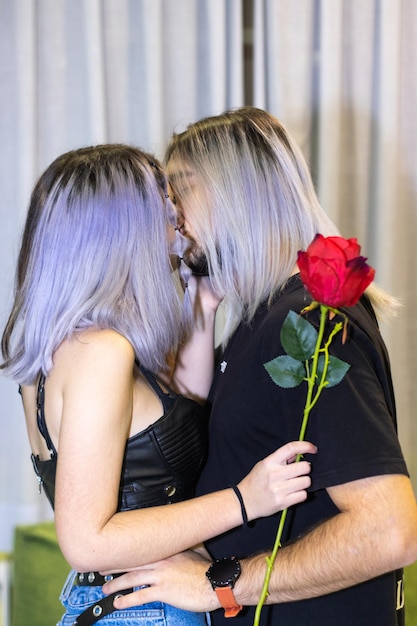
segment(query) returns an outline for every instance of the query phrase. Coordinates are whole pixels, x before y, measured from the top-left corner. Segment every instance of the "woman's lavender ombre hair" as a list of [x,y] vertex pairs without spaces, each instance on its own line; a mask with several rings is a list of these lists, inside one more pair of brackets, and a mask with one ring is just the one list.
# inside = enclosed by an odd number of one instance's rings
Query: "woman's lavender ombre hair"
[[33,384],[40,372],[48,374],[52,366],[53,353],[63,340],[88,327],[112,328],[130,341],[141,364],[154,371],[164,367],[168,353],[176,348],[181,330],[181,302],[171,269],[167,229],[173,222],[173,209],[166,197],[166,178],[159,164],[153,157],[132,146],[111,144],[78,149],[58,157],[41,176],[32,193],[17,268],[14,304],[2,338],[2,352],[5,360],[1,367],[20,384]]

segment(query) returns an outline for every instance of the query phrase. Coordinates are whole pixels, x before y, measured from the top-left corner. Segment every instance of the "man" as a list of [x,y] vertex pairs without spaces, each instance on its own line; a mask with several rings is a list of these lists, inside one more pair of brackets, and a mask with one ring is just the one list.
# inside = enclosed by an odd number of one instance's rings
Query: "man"
[[[263,364],[284,353],[279,331],[290,309],[298,313],[311,302],[298,275],[297,252],[306,249],[318,232],[327,237],[339,234],[319,205],[301,152],[277,119],[258,109],[246,108],[195,123],[171,141],[166,157],[169,180],[182,217],[181,228],[195,243],[191,250],[192,263],[202,266],[205,257],[213,289],[223,300],[225,320],[222,342],[224,349],[216,371],[209,398],[211,409],[208,461],[199,480],[198,493],[203,494],[235,484],[246,471],[279,445],[298,437],[305,401],[305,388],[283,389],[274,384]],[[312,461],[312,486],[307,501],[290,509],[261,616],[262,624],[365,626],[393,626],[403,623],[402,567],[417,560],[417,506],[396,433],[395,407],[387,353],[377,326],[374,310],[394,308],[395,300],[371,284],[361,302],[343,311],[349,318],[347,341],[334,340],[330,352],[351,366],[339,385],[324,390],[310,417],[307,436],[319,449]],[[143,584],[151,586],[116,601],[118,608],[159,599],[190,610],[212,611],[212,623],[216,626],[235,614],[238,624],[252,624],[279,521],[279,514],[244,525],[206,543],[210,558],[190,552],[130,573],[122,582],[112,581],[107,591]],[[306,319],[318,326],[318,314],[315,310]],[[242,522],[247,514],[242,500]]]

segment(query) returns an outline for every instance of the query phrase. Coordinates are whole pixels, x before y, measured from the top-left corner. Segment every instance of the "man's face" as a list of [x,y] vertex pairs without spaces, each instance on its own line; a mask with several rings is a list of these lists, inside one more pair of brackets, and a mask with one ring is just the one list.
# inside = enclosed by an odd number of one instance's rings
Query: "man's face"
[[183,259],[186,265],[191,269],[193,274],[199,276],[208,276],[209,274],[207,257],[199,244],[193,239],[189,238],[190,244],[189,248],[183,252]]
[[181,201],[176,197],[172,188],[169,189],[169,194],[177,210],[177,225],[180,232],[189,242],[189,246],[183,253],[183,260],[195,275],[208,276],[208,265],[207,258],[200,243],[194,238],[192,224],[191,220],[192,216],[192,211],[187,210],[187,204],[192,201],[194,205],[198,205],[199,199],[198,189],[196,185],[195,180],[191,173],[182,174],[181,187]]

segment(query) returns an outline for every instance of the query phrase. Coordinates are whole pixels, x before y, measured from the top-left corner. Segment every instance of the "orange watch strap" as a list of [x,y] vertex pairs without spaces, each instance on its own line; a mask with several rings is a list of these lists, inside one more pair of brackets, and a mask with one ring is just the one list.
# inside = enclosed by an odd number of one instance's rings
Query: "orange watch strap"
[[232,588],[229,586],[225,587],[216,587],[215,591],[221,604],[225,610],[224,614],[226,618],[230,617],[234,617],[242,610],[242,606],[237,604]]

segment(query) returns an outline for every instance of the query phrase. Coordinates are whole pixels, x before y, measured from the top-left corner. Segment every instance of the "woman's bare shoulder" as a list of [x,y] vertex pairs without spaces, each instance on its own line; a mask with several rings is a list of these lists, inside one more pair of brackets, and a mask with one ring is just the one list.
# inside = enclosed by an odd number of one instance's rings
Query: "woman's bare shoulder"
[[53,360],[54,364],[54,370],[67,369],[68,367],[75,368],[94,363],[99,367],[108,364],[115,367],[119,367],[124,364],[129,366],[134,364],[135,356],[133,348],[129,340],[113,329],[109,329],[89,328],[76,333],[70,338],[65,340],[58,348],[54,354]]

